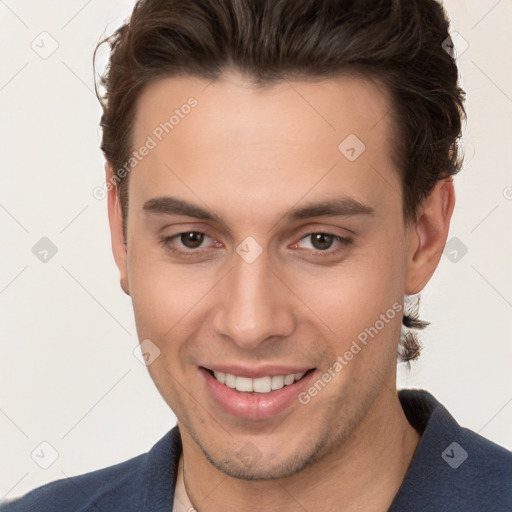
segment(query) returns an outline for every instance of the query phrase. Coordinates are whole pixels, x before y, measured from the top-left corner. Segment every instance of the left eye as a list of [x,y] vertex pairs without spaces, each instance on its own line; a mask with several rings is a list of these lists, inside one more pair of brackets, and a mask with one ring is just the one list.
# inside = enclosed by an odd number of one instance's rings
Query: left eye
[[350,242],[347,238],[341,236],[328,233],[318,232],[313,233],[309,233],[300,240],[305,240],[310,239],[312,247],[306,247],[307,249],[311,248],[318,251],[325,251],[331,248],[331,247],[335,241],[341,244]]

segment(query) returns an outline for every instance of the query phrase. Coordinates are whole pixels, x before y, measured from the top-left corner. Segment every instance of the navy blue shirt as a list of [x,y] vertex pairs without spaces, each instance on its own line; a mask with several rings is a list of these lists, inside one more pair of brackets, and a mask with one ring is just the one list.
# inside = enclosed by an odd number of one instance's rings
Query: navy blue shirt
[[[512,512],[512,453],[467,429],[461,428],[447,410],[429,392],[418,390],[400,390],[399,397],[406,416],[411,425],[423,435],[402,484],[388,512]],[[56,481],[35,489],[16,501],[0,506],[1,512],[172,512],[178,463],[182,448],[178,427],[174,427],[146,453],[116,465],[82,475]]]

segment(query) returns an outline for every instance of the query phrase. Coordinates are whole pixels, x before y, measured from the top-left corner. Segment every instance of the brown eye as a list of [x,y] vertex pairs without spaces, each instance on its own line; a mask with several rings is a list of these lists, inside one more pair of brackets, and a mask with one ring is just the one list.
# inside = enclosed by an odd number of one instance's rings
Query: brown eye
[[[208,253],[212,248],[215,249],[222,247],[222,244],[203,232],[191,231],[186,231],[170,236],[166,236],[160,239],[159,242],[163,247],[173,255],[182,258],[204,258],[206,253]],[[210,241],[208,246],[206,244]]]
[[313,255],[320,257],[321,256],[325,256],[334,255],[345,250],[352,242],[353,239],[326,232],[311,232],[303,235],[299,243],[295,244],[296,247],[303,249],[309,249]]
[[334,236],[326,233],[314,233],[310,235],[313,247],[318,250],[326,250],[330,248],[335,238]]
[[186,232],[180,234],[180,240],[184,247],[191,249],[199,248],[204,240],[204,233],[194,232]]

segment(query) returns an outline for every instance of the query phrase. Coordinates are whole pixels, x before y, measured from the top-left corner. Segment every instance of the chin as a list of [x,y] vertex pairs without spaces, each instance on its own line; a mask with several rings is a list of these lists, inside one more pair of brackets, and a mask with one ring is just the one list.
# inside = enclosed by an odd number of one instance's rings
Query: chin
[[242,480],[253,481],[263,481],[279,479],[290,477],[306,469],[327,454],[338,440],[331,434],[320,437],[315,443],[311,442],[314,436],[305,433],[304,440],[309,442],[308,446],[300,439],[295,439],[286,446],[286,452],[278,448],[283,448],[283,441],[279,439],[277,451],[270,447],[267,439],[266,447],[258,447],[256,442],[246,441],[237,451],[233,450],[233,443],[230,443],[225,452],[220,452],[218,447],[207,446],[192,436],[208,461],[217,469],[228,476]]

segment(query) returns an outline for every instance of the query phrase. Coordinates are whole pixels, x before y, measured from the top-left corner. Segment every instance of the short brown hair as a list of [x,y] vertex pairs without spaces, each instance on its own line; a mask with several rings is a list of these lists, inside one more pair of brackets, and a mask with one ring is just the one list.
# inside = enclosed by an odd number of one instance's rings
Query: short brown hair
[[[439,180],[455,174],[461,169],[462,161],[458,143],[465,114],[463,90],[459,87],[457,66],[449,49],[449,21],[443,8],[436,0],[139,0],[134,7],[130,20],[97,46],[107,42],[111,50],[108,66],[100,81],[104,94],[97,93],[102,106],[102,149],[112,170],[125,168],[132,151],[132,128],[136,102],[144,86],[160,78],[186,74],[216,81],[226,70],[238,70],[258,86],[270,85],[281,80],[318,80],[335,77],[342,73],[353,73],[373,79],[384,85],[390,94],[395,128],[393,157],[402,180],[404,222],[415,221],[418,207]],[[416,334],[410,331],[401,339],[400,360],[409,361],[418,357],[420,348]],[[127,183],[129,174],[124,172],[117,183],[125,230],[128,204]],[[418,319],[417,313],[404,313],[404,328],[422,329],[429,324]]]

